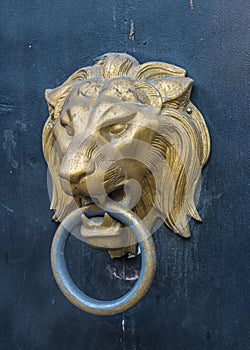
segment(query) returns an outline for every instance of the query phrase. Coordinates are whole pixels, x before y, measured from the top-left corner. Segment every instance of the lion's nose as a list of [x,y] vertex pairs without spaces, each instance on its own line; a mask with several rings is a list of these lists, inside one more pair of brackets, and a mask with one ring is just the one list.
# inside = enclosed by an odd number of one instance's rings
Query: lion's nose
[[68,179],[70,182],[71,183],[75,184],[79,183],[82,179],[86,177],[87,173],[87,172],[88,171],[84,170],[81,172],[69,174],[69,178]]
[[60,172],[60,177],[69,182],[73,184],[77,184],[81,181],[86,177],[94,172],[94,165],[90,166],[90,164],[86,164],[86,166],[79,168],[71,168],[61,167]]

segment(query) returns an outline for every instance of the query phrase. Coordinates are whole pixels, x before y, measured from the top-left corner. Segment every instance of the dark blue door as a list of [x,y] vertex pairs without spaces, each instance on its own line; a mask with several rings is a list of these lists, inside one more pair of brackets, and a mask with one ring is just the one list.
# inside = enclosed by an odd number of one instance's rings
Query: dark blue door
[[[0,99],[1,127],[1,236],[0,272],[1,278],[0,349],[131,349],[151,350],[250,349],[250,291],[249,186],[249,26],[249,1],[194,1],[194,9],[188,0],[179,1],[101,0],[19,1],[3,0],[1,4],[1,91]],[[199,210],[203,219],[203,224],[192,223],[192,238],[185,241],[163,226],[155,235],[158,264],[156,278],[148,294],[137,307],[124,314],[111,317],[98,317],[82,312],[70,304],[59,291],[52,275],[49,258],[51,241],[58,224],[52,223],[47,190],[47,171],[41,148],[42,127],[47,117],[47,109],[44,98],[44,89],[60,85],[68,76],[79,68],[93,64],[92,59],[104,53],[113,51],[130,53],[140,61],[163,61],[184,67],[194,82],[192,100],[202,112],[210,130],[212,143],[211,157],[203,173]],[[139,270],[139,259],[112,261],[107,254],[87,247],[72,238],[67,248],[67,261],[74,279],[86,292],[95,297],[113,298],[126,292],[134,282],[132,278]]]

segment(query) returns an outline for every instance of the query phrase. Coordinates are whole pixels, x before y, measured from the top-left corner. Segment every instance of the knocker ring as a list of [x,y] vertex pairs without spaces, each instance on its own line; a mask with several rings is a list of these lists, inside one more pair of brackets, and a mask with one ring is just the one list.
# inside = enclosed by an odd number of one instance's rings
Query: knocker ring
[[[97,209],[84,211],[83,208],[77,209],[70,213],[60,225],[56,232],[52,243],[51,254],[51,261],[53,273],[57,283],[64,296],[72,303],[79,308],[89,313],[97,315],[107,316],[122,313],[134,306],[141,300],[148,290],[154,278],[156,267],[156,259],[154,242],[151,235],[144,225],[141,223],[139,218],[131,211],[125,211],[121,206],[109,205],[108,210]],[[64,253],[70,228],[75,227],[81,223],[81,216],[83,212],[86,216],[90,217],[103,215],[106,212],[116,219],[129,226],[136,237],[141,250],[141,270],[139,278],[129,292],[120,298],[109,301],[105,301],[94,299],[88,296],[75,285],[69,273],[66,265]]]

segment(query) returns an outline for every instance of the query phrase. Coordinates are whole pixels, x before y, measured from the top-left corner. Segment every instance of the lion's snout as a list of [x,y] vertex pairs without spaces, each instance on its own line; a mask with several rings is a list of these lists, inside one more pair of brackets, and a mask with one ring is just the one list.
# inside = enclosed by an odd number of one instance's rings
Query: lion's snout
[[85,178],[93,172],[88,170],[87,168],[83,168],[82,170],[78,171],[72,171],[64,172],[60,171],[60,174],[59,174],[61,178],[71,183],[72,184],[76,184],[83,180],[83,182]]
[[87,178],[93,174],[95,170],[94,163],[92,162],[85,162],[80,159],[79,160],[73,159],[68,160],[66,156],[66,159],[62,163],[59,172],[60,180],[64,191],[68,194],[72,196],[77,195],[87,195],[88,191],[86,183]]

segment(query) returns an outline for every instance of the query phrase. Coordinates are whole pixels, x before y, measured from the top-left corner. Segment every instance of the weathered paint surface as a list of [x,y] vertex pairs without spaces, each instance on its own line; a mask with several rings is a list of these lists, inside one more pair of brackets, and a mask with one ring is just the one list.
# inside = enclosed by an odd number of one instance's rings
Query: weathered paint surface
[[[0,117],[1,205],[0,265],[1,283],[0,349],[66,349],[153,350],[248,349],[250,342],[250,270],[249,253],[250,249],[248,208],[249,202],[249,108],[247,88],[248,81],[249,41],[247,33],[249,2],[245,0],[231,2],[223,0],[194,1],[195,8],[191,9],[189,0],[122,1],[108,0],[82,1],[77,0],[7,1],[0,2],[1,24],[1,74]],[[99,317],[83,313],[68,302],[57,287],[50,266],[50,245],[57,225],[50,221],[49,201],[45,180],[46,168],[41,149],[41,137],[42,127],[47,117],[47,110],[43,95],[45,88],[55,87],[81,66],[92,65],[92,58],[111,51],[127,51],[141,62],[160,60],[187,68],[188,74],[195,81],[192,99],[206,119],[212,138],[212,154],[204,173],[199,208],[204,224],[192,226],[193,237],[189,240],[183,240],[162,227],[155,236],[158,266],[155,281],[141,303],[127,313],[110,317]],[[129,290],[134,282],[117,278],[109,272],[114,268],[120,276],[131,275],[131,271],[139,271],[139,259],[130,259],[125,265],[124,260],[111,262],[108,255],[79,244],[72,237],[66,253],[67,262],[74,279],[86,293],[96,298],[110,299],[121,296]],[[131,20],[134,24],[134,40],[130,40]]]

